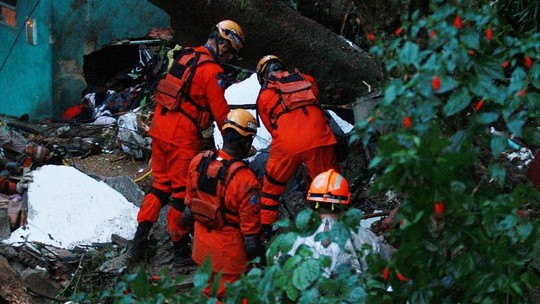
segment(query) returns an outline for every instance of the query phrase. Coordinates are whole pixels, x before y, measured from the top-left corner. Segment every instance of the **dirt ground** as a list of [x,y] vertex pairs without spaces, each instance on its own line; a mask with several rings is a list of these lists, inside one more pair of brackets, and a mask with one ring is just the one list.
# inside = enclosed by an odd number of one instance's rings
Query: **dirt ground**
[[143,177],[150,168],[149,160],[137,160],[132,157],[131,156],[121,152],[110,154],[100,154],[81,159],[81,157],[75,157],[67,159],[68,163],[85,173],[92,175],[96,175],[106,177],[127,176],[131,178],[136,182],[143,192],[146,192],[152,183],[152,175],[150,175]]

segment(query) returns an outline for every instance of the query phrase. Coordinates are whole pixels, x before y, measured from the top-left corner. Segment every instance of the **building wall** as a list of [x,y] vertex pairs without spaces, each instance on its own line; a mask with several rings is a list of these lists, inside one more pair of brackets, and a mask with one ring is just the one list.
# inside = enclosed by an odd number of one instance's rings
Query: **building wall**
[[79,103],[82,92],[86,85],[83,73],[83,57],[116,39],[143,37],[151,27],[167,27],[170,22],[169,16],[164,12],[146,0],[19,0],[17,4],[17,29],[0,24],[0,59],[2,63],[18,33],[32,9],[37,4],[31,16],[36,19],[37,45],[31,45],[26,42],[25,30],[21,33],[4,67],[0,72],[0,114],[18,116],[28,112],[32,120],[43,117],[61,117],[61,113],[70,106]]
[[53,79],[53,112],[56,117],[60,116],[63,110],[70,106],[78,103],[81,99],[83,90],[86,86],[83,73],[83,57],[116,39],[142,37],[153,27],[164,27],[169,26],[170,20],[167,14],[146,0],[53,0],[52,5],[52,22],[54,46]]
[[[50,115],[52,111],[52,68],[51,64],[52,58],[52,49],[49,43],[49,26],[50,6],[47,1],[39,0],[19,0],[16,9],[16,15],[17,24],[15,29],[0,22],[0,113],[8,115],[17,116],[27,113],[33,118]],[[29,16],[33,19],[36,32],[36,45],[27,43],[25,20]]]

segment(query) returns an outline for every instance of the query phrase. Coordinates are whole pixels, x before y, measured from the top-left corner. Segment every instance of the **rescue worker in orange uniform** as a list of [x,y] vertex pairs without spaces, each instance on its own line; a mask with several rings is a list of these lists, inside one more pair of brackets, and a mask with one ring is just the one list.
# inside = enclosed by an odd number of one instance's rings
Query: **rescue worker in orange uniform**
[[9,195],[18,193],[21,194],[28,189],[29,184],[33,181],[33,177],[31,172],[27,172],[29,173],[24,174],[21,180],[17,183],[13,182],[6,178],[0,176],[0,193]]
[[[259,203],[260,185],[255,173],[241,160],[249,155],[254,136],[257,130],[257,121],[248,111],[241,109],[235,109],[229,113],[222,129],[223,139],[223,148],[216,151],[206,151],[196,156],[190,164],[186,196],[186,203],[185,222],[190,222],[186,217],[192,216],[195,221],[194,229],[193,259],[198,265],[202,265],[208,257],[212,264],[212,275],[209,287],[218,273],[222,273],[219,290],[217,296],[219,300],[225,296],[225,282],[235,282],[248,268],[248,262],[257,257],[264,257],[264,249],[260,237],[260,207]],[[210,295],[210,288],[206,287],[205,294]]]
[[224,95],[223,69],[220,64],[225,63],[238,56],[244,45],[244,34],[239,25],[232,20],[225,20],[218,23],[213,29],[205,45],[193,48],[185,48],[175,53],[174,62],[170,67],[166,76],[159,82],[155,98],[156,107],[149,133],[153,137],[152,145],[151,166],[154,179],[152,187],[144,198],[137,217],[138,225],[132,244],[127,253],[127,262],[132,263],[143,258],[146,247],[146,241],[153,224],[158,220],[160,209],[168,204],[171,196],[171,207],[168,211],[167,218],[168,231],[173,242],[175,264],[182,266],[192,263],[189,230],[182,223],[187,175],[190,162],[203,148],[204,142],[201,134],[203,130],[208,129],[215,120],[220,129],[230,110]]
[[261,222],[265,239],[269,236],[272,224],[278,219],[278,210],[279,200],[285,189],[288,181],[303,163],[306,167],[311,180],[320,173],[337,166],[335,147],[337,141],[320,106],[318,99],[318,87],[313,77],[296,70],[287,71],[284,63],[277,57],[273,55],[268,55],[261,58],[257,65],[258,78],[261,88],[257,101],[257,112],[265,126],[272,136],[272,141],[262,186],[261,203]]

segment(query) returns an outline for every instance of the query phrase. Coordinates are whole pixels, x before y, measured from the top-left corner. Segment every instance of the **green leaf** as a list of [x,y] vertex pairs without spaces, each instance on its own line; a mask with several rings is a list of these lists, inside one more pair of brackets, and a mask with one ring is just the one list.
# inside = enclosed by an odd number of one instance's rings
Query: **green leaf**
[[468,89],[461,88],[453,92],[443,109],[445,116],[449,117],[459,112],[468,106],[471,100],[471,96],[469,93]]
[[150,288],[146,272],[145,273],[144,268],[141,268],[132,283],[133,285],[133,290],[135,294],[139,297],[145,297],[149,295],[150,289]]
[[437,92],[438,94],[442,94],[455,90],[458,86],[458,82],[452,77],[447,76],[445,75],[441,75],[440,77],[441,87]]
[[531,234],[533,230],[533,226],[531,223],[527,222],[526,223],[520,224],[518,227],[518,234],[520,237],[522,241],[523,241],[528,238]]
[[407,41],[404,45],[400,52],[398,53],[398,57],[401,62],[406,65],[411,65],[418,66],[420,61],[418,57],[419,52],[419,48],[417,44],[409,41]]
[[290,300],[294,301],[298,298],[299,294],[299,292],[297,288],[292,284],[287,284],[286,289],[286,291],[285,289],[287,295]]
[[513,229],[513,227],[517,224],[518,220],[518,218],[516,215],[510,214],[512,215],[507,215],[503,220],[498,223],[497,228],[499,230],[504,230]]
[[314,259],[308,259],[299,265],[299,267],[294,270],[292,277],[292,285],[300,290],[305,290],[319,277],[321,273],[318,261]]
[[392,104],[395,100],[396,101],[397,97],[401,95],[405,90],[403,83],[400,79],[393,79],[387,87],[386,87],[384,96],[382,104],[387,106]]
[[510,78],[510,85],[508,86],[508,90],[512,92],[516,92],[520,90],[524,87],[524,80],[526,76],[526,72],[520,67],[517,67],[513,72]]
[[462,193],[466,190],[466,186],[463,182],[459,181],[452,181],[451,184],[451,191],[454,192],[458,193]]
[[275,222],[273,225],[280,228],[289,228],[290,224],[290,220],[288,218],[284,218]]
[[524,141],[533,145],[540,145],[540,130],[539,130],[535,127],[527,127],[523,129],[523,137]]
[[501,153],[506,149],[507,145],[507,138],[504,136],[496,135],[491,138],[491,143],[490,143],[492,154],[495,158],[498,158]]
[[490,124],[494,122],[498,119],[499,115],[497,112],[483,112],[475,115],[474,118],[475,121],[481,124],[486,124],[484,125]]
[[300,297],[298,301],[298,303],[302,303],[309,304],[316,303],[319,299],[319,293],[317,289],[313,288],[310,289],[302,292]]
[[345,244],[350,238],[351,234],[349,229],[343,222],[337,221],[332,227],[331,232],[332,240],[338,244],[340,248],[344,248]]
[[507,126],[509,130],[513,135],[517,137],[521,137],[522,135],[522,129],[528,117],[527,118],[527,114],[525,111],[521,111],[511,116],[506,123]]
[[463,43],[468,49],[478,49],[480,42],[480,37],[479,33],[474,30],[470,29],[463,31],[460,36],[460,39]]
[[495,61],[483,60],[478,60],[474,65],[474,69],[480,78],[490,79],[502,80],[506,78],[502,67],[499,63]]
[[494,181],[498,183],[498,185],[502,187],[504,184],[506,174],[506,170],[503,165],[499,164],[491,164],[488,169],[490,176]]
[[211,272],[212,272],[212,267],[210,257],[206,257],[204,264],[198,268],[194,276],[193,283],[195,288],[199,288],[201,289],[205,288],[209,280]]
[[356,287],[349,293],[348,298],[348,300],[352,303],[365,303],[366,295],[366,291],[361,287]]
[[469,81],[467,82],[468,86],[472,93],[476,95],[477,96],[488,96],[489,92],[493,89],[493,84],[490,78],[480,77],[475,74],[471,74],[469,78]]
[[298,213],[298,214],[295,220],[296,227],[301,230],[304,230],[308,225],[311,219],[312,213],[313,215],[313,210],[311,209],[305,209]]

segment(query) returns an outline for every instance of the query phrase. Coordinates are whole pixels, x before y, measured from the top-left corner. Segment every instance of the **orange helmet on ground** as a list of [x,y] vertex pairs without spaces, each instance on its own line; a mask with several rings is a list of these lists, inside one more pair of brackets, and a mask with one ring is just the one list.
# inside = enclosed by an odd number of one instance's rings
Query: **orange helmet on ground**
[[271,67],[271,63],[276,63],[275,67],[276,69],[285,70],[285,65],[282,60],[280,60],[277,56],[273,55],[267,55],[262,57],[259,61],[257,65],[257,76],[260,84],[261,83],[262,83],[269,72],[273,70],[267,71]]
[[235,22],[231,20],[224,20],[215,25],[215,27],[219,33],[220,37],[230,43],[232,47],[235,51],[238,55],[243,48],[244,44],[244,35],[242,30],[240,26]]
[[350,204],[350,194],[348,182],[341,174],[337,173],[333,168],[328,171],[321,173],[315,177],[310,186],[307,196],[307,200],[316,202],[331,203],[346,205]]
[[228,113],[221,131],[223,131],[226,129],[231,128],[235,130],[243,136],[254,135],[256,134],[258,125],[257,121],[253,115],[249,111],[242,109],[234,109]]

